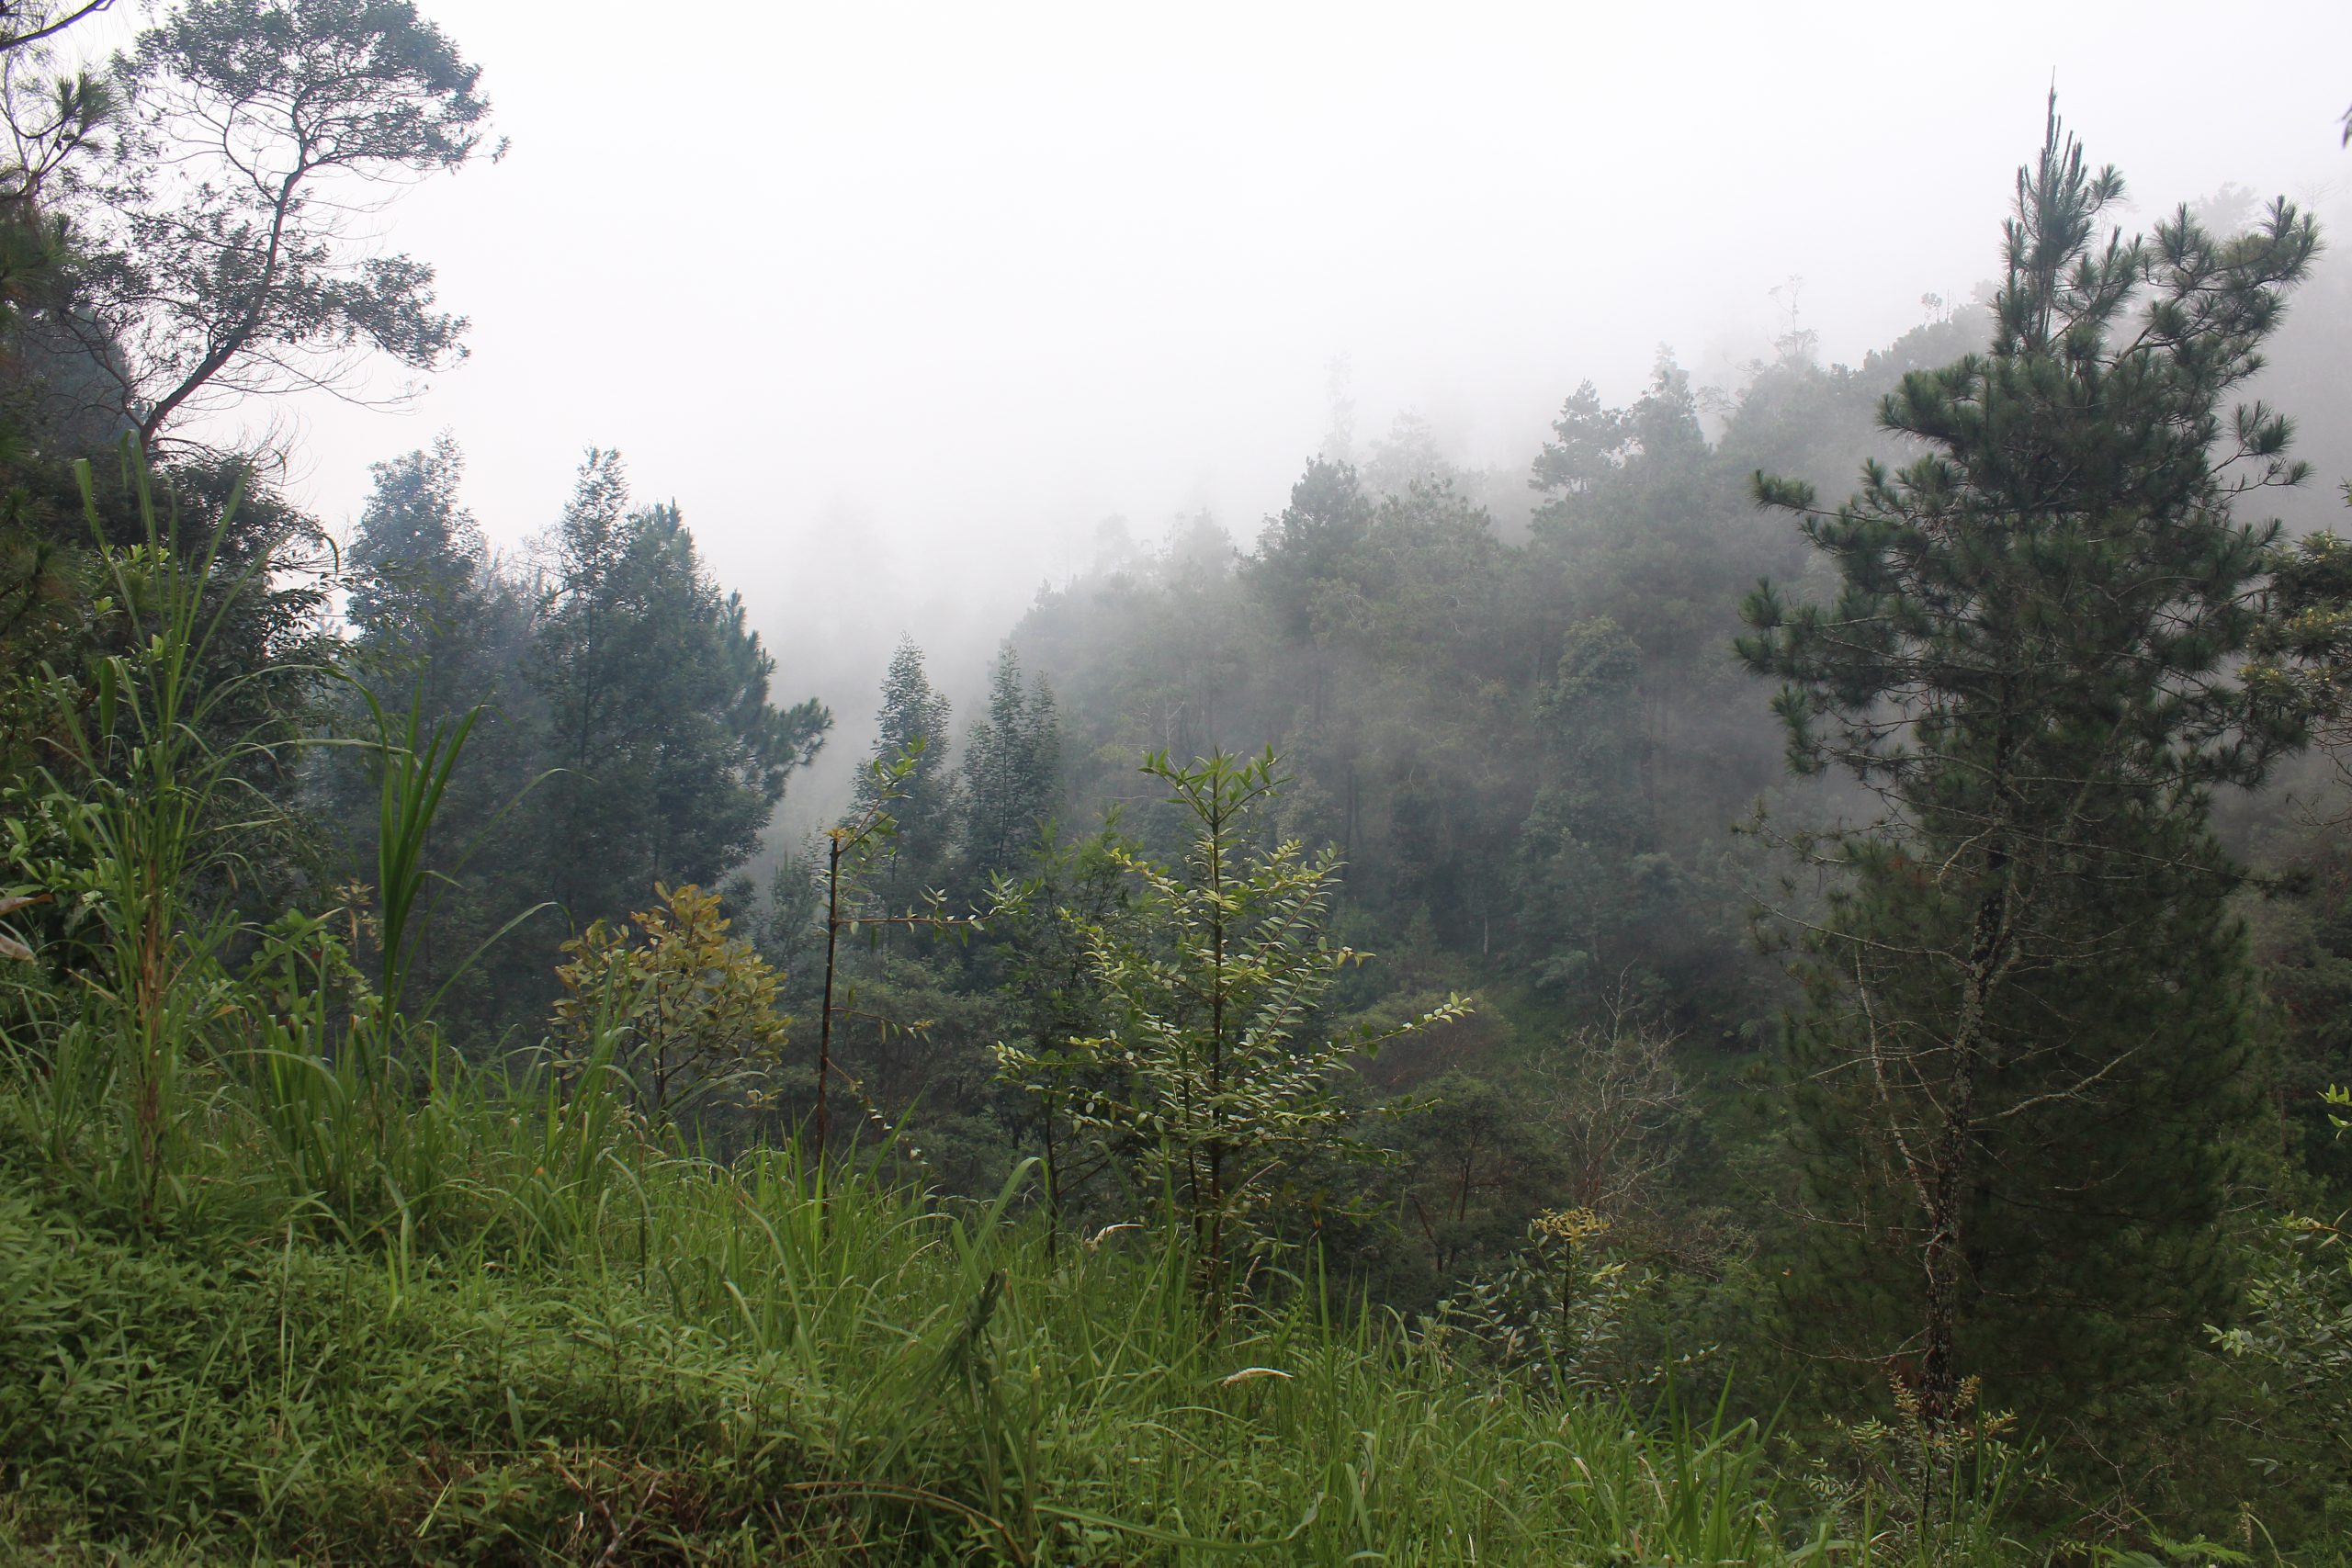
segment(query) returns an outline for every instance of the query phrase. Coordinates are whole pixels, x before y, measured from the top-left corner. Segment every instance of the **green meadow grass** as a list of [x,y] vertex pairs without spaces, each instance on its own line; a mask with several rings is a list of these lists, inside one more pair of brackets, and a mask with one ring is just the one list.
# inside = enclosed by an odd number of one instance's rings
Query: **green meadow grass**
[[[505,1096],[482,1077],[445,1066],[437,1085],[389,1088],[413,1109],[387,1116],[330,1090],[335,1071],[214,1080],[175,1131],[179,1162],[151,1219],[108,1160],[56,1158],[53,1097],[16,1088],[0,1100],[0,1453],[7,1457],[0,1531],[20,1561],[623,1562],[1750,1562],[1796,1560],[1768,1502],[1753,1432],[1548,1400],[1449,1361],[1376,1313],[1331,1314],[1311,1284],[1212,1328],[1191,1296],[1184,1262],[1148,1228],[1056,1248],[1014,1201],[946,1205],[858,1174],[819,1194],[790,1151],[754,1154],[724,1169],[646,1136],[592,1080],[563,1095]],[[345,1123],[365,1132],[334,1156],[374,1166],[374,1182],[321,1168]],[[337,1210],[331,1190],[375,1200]]]

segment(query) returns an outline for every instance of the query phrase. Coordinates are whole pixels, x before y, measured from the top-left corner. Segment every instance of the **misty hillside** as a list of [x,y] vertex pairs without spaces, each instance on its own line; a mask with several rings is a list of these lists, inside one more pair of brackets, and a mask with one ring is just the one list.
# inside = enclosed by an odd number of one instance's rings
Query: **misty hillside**
[[681,18],[443,0],[41,0],[0,14],[0,1562],[2311,1564],[2352,1563],[2352,389],[2348,22],[2317,5],[2230,22],[2266,43],[2259,80],[2217,85],[2215,17],[2164,6],[1838,17],[1497,9],[1170,14],[725,6]]

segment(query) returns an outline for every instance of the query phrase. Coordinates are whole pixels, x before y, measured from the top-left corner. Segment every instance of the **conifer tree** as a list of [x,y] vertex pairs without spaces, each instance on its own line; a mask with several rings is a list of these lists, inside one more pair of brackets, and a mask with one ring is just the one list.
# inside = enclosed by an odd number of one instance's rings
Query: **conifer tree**
[[[446,434],[432,446],[373,466],[374,484],[345,558],[350,642],[345,664],[390,716],[413,712],[424,735],[473,717],[462,765],[450,776],[426,843],[426,863],[440,887],[413,933],[421,994],[441,994],[440,1016],[459,1037],[487,1038],[535,1013],[552,951],[515,933],[468,964],[490,937],[540,901],[546,884],[544,860],[526,829],[534,784],[547,769],[544,706],[525,672],[536,620],[529,589],[500,570],[459,494],[464,457]],[[364,881],[375,867],[377,781],[366,747],[322,753],[323,791],[345,829],[336,840],[343,869]],[[344,703],[343,728],[364,741],[374,738],[373,717],[354,695]],[[460,964],[466,967],[444,995],[442,986]]]
[[2053,110],[2038,159],[2019,173],[1990,352],[1905,378],[1881,412],[1883,425],[1928,449],[1899,472],[1868,465],[1860,491],[1833,513],[1817,509],[1808,486],[1757,476],[1758,501],[1792,510],[1841,579],[1834,603],[1793,607],[1768,582],[1747,600],[1740,650],[1752,671],[1775,678],[1794,772],[1845,772],[1875,794],[1875,819],[1810,841],[1832,881],[1797,965],[1808,993],[1788,1043],[1814,1257],[1800,1325],[1817,1351],[1887,1367],[1933,1423],[1956,1418],[1979,1375],[1995,1399],[2115,1434],[2132,1390],[2165,1377],[2207,1324],[2226,1319],[2229,1285],[2214,1254],[2234,1140],[2252,1111],[2245,938],[2225,903],[2236,879],[2208,823],[2213,789],[2254,784],[2302,732],[2290,685],[2239,668],[2262,634],[2275,525],[2235,522],[2233,499],[2303,475],[2285,456],[2290,425],[2260,404],[2227,410],[2315,251],[2314,225],[2282,200],[2239,237],[2210,234],[2183,209],[2140,239],[2101,230],[2124,185],[2114,170],[2091,171]]
[[716,885],[753,852],[791,773],[811,761],[831,720],[813,700],[780,711],[768,701],[774,662],[747,626],[741,597],[718,592],[674,504],[632,509],[617,453],[592,450],[552,541],[552,582],[537,634],[532,676],[548,703],[551,764],[561,769],[544,793],[548,852],[560,898],[577,924],[626,913],[657,882]]
[[[961,804],[956,777],[948,762],[948,738],[953,708],[929,681],[921,649],[910,639],[902,640],[885,674],[873,759],[893,775],[899,760],[911,758],[911,766],[896,782],[889,814],[896,825],[886,860],[874,877],[874,889],[884,904],[899,909],[910,906],[946,881],[948,855],[956,838]],[[851,819],[862,818],[879,804],[882,774],[870,766],[860,773]]]
[[446,694],[459,682],[460,643],[470,634],[486,553],[479,526],[458,498],[463,457],[446,433],[433,446],[371,467],[374,488],[361,513],[347,557],[347,619],[357,636],[356,660],[369,671],[404,686],[413,680],[433,689],[432,717],[447,710]]
[[1024,682],[1017,655],[1007,648],[992,670],[989,706],[967,736],[962,765],[965,808],[961,878],[966,895],[977,901],[995,874],[1012,874],[1025,866],[1044,826],[1054,818],[1058,802],[1059,731],[1053,692],[1040,677]]
[[1614,622],[1604,617],[1575,623],[1563,636],[1565,648],[1554,677],[1538,694],[1538,713],[1551,721],[1542,784],[1516,846],[1519,916],[1532,969],[1540,981],[1591,1006],[1629,985],[1638,991],[1656,983],[1656,961],[1670,948],[1656,928],[1684,913],[1676,908],[1677,871],[1657,848],[1640,784],[1648,756],[1639,694],[1640,651]]

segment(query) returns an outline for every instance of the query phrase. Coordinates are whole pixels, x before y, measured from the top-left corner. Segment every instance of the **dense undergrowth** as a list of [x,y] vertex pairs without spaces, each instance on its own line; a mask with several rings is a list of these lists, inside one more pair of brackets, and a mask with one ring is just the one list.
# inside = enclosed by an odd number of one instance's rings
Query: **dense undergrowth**
[[[1007,1202],[946,1208],[865,1176],[820,1195],[789,1153],[760,1153],[727,1169],[661,1145],[592,1084],[523,1103],[458,1072],[379,1122],[358,1101],[291,1106],[229,1069],[201,1084],[153,1212],[112,1184],[102,1117],[60,1145],[58,1095],[20,1083],[7,1093],[0,1223],[0,1532],[14,1561],[648,1562],[1437,1562],[1855,1561],[1800,1511],[1775,1509],[1756,1432],[1682,1412],[1557,1403],[1451,1359],[1374,1314],[1336,1314],[1309,1283],[1211,1328],[1174,1251],[1141,1228],[1060,1246]],[[375,1179],[345,1183],[356,1206],[329,1203],[286,1128],[345,1113],[372,1123],[390,1146],[345,1145]],[[396,1194],[390,1171],[424,1158],[435,1186]]]

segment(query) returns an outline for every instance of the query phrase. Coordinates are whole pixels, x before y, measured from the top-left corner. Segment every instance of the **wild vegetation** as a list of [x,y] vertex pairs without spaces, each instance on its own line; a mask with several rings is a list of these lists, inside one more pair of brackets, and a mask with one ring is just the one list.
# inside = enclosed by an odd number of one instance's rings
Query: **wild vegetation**
[[2335,761],[2346,737],[2352,550],[2269,519],[2267,495],[2313,479],[2261,377],[2335,276],[2307,214],[2223,199],[2120,233],[2121,176],[2092,164],[2055,116],[2019,175],[1997,283],[1849,368],[1792,334],[1736,389],[1699,389],[1669,357],[1630,407],[1577,388],[1523,477],[1462,471],[1408,425],[1363,453],[1339,430],[1246,551],[1204,517],[1037,596],[963,727],[913,641],[893,659],[854,794],[806,843],[776,843],[774,811],[833,729],[752,630],[759,588],[723,589],[676,505],[636,503],[618,453],[592,448],[555,525],[522,557],[490,550],[452,437],[382,463],[347,548],[272,489],[266,466],[185,434],[204,411],[463,354],[426,263],[353,248],[335,215],[387,183],[459,170],[492,145],[478,69],[403,0],[180,0],[107,72],[45,81],[52,41],[100,6],[0,8],[16,152],[0,203],[0,1562],[2315,1563],[2352,1559],[2351,863]]

